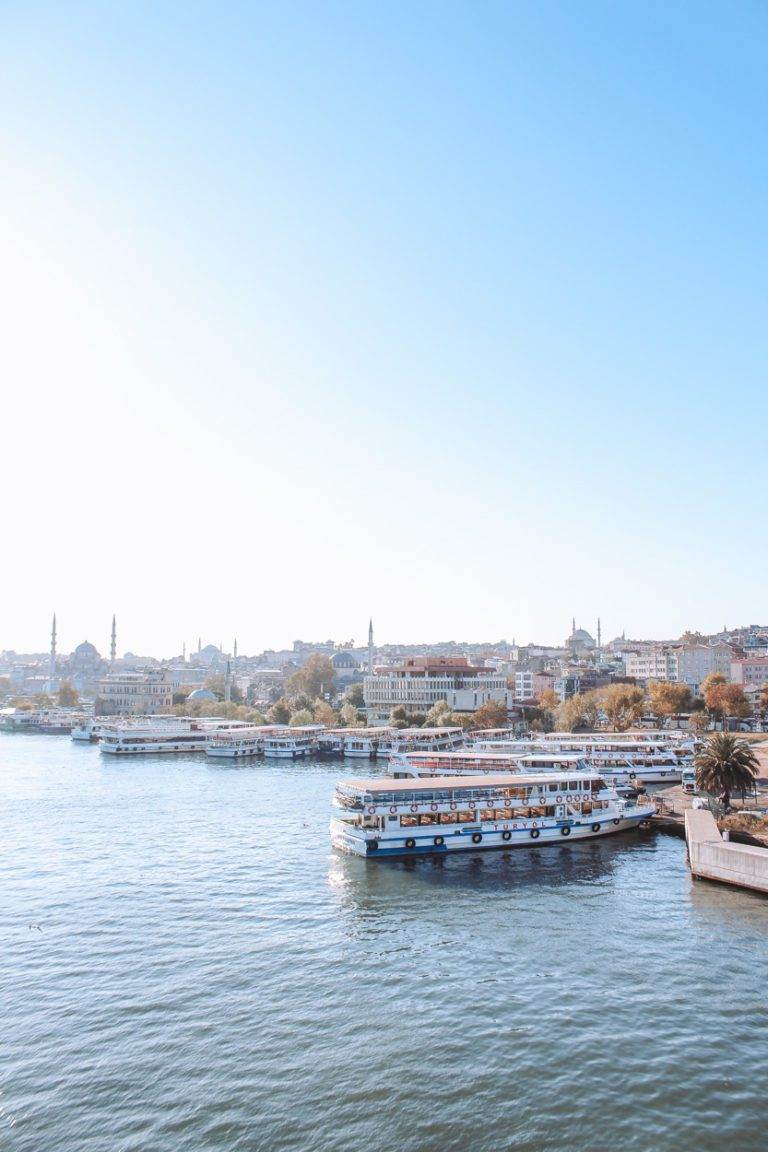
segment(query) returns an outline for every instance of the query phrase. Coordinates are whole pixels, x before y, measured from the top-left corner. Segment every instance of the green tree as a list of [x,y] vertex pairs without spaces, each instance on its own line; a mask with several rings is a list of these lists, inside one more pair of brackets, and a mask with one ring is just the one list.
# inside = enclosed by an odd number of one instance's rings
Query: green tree
[[625,683],[616,683],[597,691],[598,706],[605,716],[614,731],[625,731],[638,722],[642,715],[644,703],[644,695],[642,689],[636,686]]
[[328,657],[315,652],[304,665],[290,676],[286,685],[286,692],[291,698],[303,694],[313,700],[323,695],[333,696],[336,676],[332,663]]
[[689,728],[696,732],[701,732],[707,729],[710,723],[710,716],[706,710],[700,709],[692,712],[689,719]]
[[356,727],[360,726],[360,722],[357,707],[349,700],[342,705],[340,712],[340,723],[345,727]]
[[313,713],[315,723],[323,724],[327,727],[333,727],[337,725],[338,721],[337,714],[328,702],[324,700],[317,700],[314,706]]
[[505,703],[493,701],[489,701],[482,705],[472,714],[469,726],[470,730],[501,728],[508,727],[508,710]]
[[359,709],[363,708],[365,703],[363,689],[363,685],[359,683],[351,686],[348,690],[345,697],[346,701]]
[[389,726],[397,728],[404,728],[408,727],[410,722],[406,710],[403,706],[399,706],[392,709],[390,713]]
[[439,726],[443,723],[442,719],[446,714],[450,714],[450,707],[445,699],[436,702],[428,711],[425,718],[425,726],[430,727],[435,727]]
[[305,708],[303,708],[296,711],[290,718],[289,722],[291,727],[310,725],[314,723],[313,713]]
[[679,718],[680,713],[690,709],[692,701],[691,689],[685,684],[666,681],[652,681],[648,686],[648,697],[650,710],[660,723],[668,717]]
[[65,707],[75,707],[79,702],[79,694],[68,680],[62,680],[57,693],[57,701],[60,706]]
[[267,714],[267,723],[277,725],[288,724],[291,717],[291,710],[289,702],[284,699],[280,699],[270,708]]
[[699,789],[722,799],[725,809],[729,807],[732,792],[752,790],[759,766],[757,759],[749,743],[729,733],[716,733],[708,740],[704,749],[695,757],[696,777]]

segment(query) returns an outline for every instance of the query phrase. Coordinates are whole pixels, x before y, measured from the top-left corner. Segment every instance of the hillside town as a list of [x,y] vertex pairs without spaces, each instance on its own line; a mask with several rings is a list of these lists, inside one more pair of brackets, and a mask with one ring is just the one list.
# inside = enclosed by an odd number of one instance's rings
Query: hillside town
[[544,730],[589,728],[597,717],[616,727],[646,721],[704,728],[720,723],[743,730],[763,730],[768,716],[768,625],[749,625],[712,634],[688,631],[676,639],[629,639],[623,634],[604,642],[599,618],[593,634],[574,620],[560,647],[502,640],[491,643],[446,642],[420,645],[376,644],[371,620],[366,643],[294,640],[292,647],[249,655],[238,651],[238,643],[198,643],[167,659],[118,650],[117,618],[107,630],[106,656],[87,638],[70,653],[59,652],[54,614],[48,651],[0,651],[0,704],[4,710],[73,706],[98,716],[217,715],[257,722],[292,723],[492,726],[518,722]]

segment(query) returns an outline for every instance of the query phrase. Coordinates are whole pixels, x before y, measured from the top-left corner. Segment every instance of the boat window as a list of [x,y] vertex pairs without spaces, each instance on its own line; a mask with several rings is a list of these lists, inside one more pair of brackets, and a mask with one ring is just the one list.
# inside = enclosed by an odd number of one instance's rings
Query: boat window
[[454,813],[457,823],[469,823],[475,821],[476,817],[475,812],[471,810],[461,810]]
[[480,809],[479,818],[483,821],[492,821],[496,819],[496,813],[494,809],[486,809]]
[[418,821],[420,825],[436,825],[439,821],[439,813],[426,813],[428,814],[423,814],[418,817]]
[[549,784],[548,787],[549,792],[554,793],[558,792],[559,785],[555,782]]
[[412,827],[418,825],[418,818],[413,815],[405,815],[400,817],[400,825],[403,827]]

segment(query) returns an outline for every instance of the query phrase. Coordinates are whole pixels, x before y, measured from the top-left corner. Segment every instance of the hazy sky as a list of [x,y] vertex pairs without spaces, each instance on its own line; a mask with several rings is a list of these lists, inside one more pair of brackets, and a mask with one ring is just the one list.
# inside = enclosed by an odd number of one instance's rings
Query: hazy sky
[[573,615],[590,630],[600,613],[606,634],[676,635],[688,625],[706,630],[768,618],[766,516],[768,201],[768,11],[763,3],[266,3],[38,4],[28,0],[0,8],[0,262],[3,582],[0,597],[0,647],[46,648],[51,610],[58,611],[62,651],[87,637],[105,652],[112,611],[118,612],[119,648],[170,654],[186,643],[238,640],[242,651],[331,636],[362,642],[372,613],[378,640],[563,639]]

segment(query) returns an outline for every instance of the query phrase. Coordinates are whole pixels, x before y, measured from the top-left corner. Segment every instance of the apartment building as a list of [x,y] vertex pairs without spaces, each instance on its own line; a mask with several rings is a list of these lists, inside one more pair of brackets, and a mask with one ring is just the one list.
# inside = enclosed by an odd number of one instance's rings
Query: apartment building
[[438,701],[445,700],[453,712],[473,712],[489,701],[508,704],[507,683],[505,677],[492,668],[471,665],[466,657],[412,657],[393,667],[381,667],[374,670],[374,674],[365,677],[363,683],[364,700],[369,723],[386,723],[393,708],[403,707],[408,715],[425,713]]
[[110,674],[98,681],[95,710],[98,715],[146,715],[170,712],[173,704],[173,693],[179,688],[178,674],[168,669],[154,669],[146,672],[132,671]]

